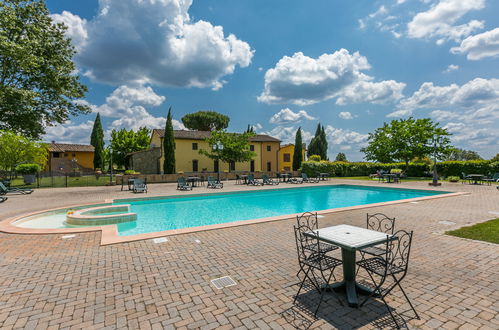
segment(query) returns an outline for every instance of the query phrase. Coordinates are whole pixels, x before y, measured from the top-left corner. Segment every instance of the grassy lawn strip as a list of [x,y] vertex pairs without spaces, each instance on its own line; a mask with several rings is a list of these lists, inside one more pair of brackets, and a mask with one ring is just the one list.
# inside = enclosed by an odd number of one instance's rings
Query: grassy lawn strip
[[484,241],[499,244],[499,218],[467,227],[463,227],[459,229],[451,231],[447,231],[446,234],[449,235],[465,238]]

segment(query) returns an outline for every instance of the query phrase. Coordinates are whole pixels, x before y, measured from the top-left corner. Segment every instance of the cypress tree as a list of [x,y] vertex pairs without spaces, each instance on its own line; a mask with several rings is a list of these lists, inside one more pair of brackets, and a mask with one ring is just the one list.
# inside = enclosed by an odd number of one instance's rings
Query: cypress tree
[[164,155],[163,174],[175,174],[175,140],[174,136],[172,120],[171,112],[171,108],[170,106],[168,113],[165,127],[165,131],[163,141],[163,151]]
[[99,112],[97,114],[94,123],[91,135],[90,142],[91,145],[94,146],[94,159],[93,161],[94,169],[100,168],[101,169],[103,168],[104,154],[104,135]]
[[328,149],[328,144],[324,126],[323,125],[320,133],[321,147],[321,159],[328,160],[328,155],[327,157]]
[[293,159],[293,163],[292,165],[293,171],[297,171],[301,166],[302,160],[303,162],[302,147],[302,142],[301,127],[296,131],[294,150]]

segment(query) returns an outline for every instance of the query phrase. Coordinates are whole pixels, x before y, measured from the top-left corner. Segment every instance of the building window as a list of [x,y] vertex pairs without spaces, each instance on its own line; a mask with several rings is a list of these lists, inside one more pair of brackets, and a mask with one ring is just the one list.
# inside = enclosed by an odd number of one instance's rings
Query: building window
[[271,172],[269,171],[273,170],[271,168],[271,162],[267,162],[267,171]]
[[284,162],[290,162],[290,155],[289,153],[285,153],[284,152],[283,157]]
[[255,147],[254,149],[254,145],[250,145],[250,151],[254,151]]
[[231,171],[235,171],[235,162],[230,162],[229,165],[229,170]]
[[256,161],[252,160],[250,162],[250,172],[254,172],[255,170],[255,162]]
[[198,160],[192,160],[192,168],[193,172],[198,172]]
[[76,154],[74,153],[72,153],[72,157],[76,157]]
[[60,158],[60,153],[58,152],[54,152],[53,154],[53,158]]
[[198,150],[198,143],[192,143],[192,150]]
[[269,145],[267,145],[267,151],[271,151],[271,146]]
[[64,157],[68,157],[68,154],[66,153],[65,152]]

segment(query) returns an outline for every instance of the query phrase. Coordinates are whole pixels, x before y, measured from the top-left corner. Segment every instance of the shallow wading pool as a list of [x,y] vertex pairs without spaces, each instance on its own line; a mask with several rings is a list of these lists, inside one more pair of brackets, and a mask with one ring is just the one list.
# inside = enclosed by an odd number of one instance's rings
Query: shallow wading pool
[[[119,236],[125,236],[218,224],[228,223],[244,220],[267,218],[311,211],[318,211],[385,202],[397,201],[415,198],[445,194],[448,192],[436,191],[360,186],[354,185],[328,185],[324,186],[279,189],[255,190],[240,192],[174,196],[115,200],[112,205],[130,204],[130,211],[137,214],[137,221],[116,224]],[[44,213],[40,213],[17,221],[14,225],[25,228],[75,228],[65,223],[68,209],[63,209]],[[96,205],[78,207],[73,209],[82,209]]]

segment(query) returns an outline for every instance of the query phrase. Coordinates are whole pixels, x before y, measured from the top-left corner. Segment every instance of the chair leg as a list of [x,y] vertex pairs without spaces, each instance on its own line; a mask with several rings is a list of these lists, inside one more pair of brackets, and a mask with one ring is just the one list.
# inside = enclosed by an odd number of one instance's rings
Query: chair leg
[[384,297],[385,296],[381,296],[381,299],[385,305],[396,326],[398,330],[399,329],[401,328],[392,312],[389,306]]
[[398,281],[397,283],[398,287],[399,287],[408,303],[415,314],[418,320],[420,318],[415,308],[411,302],[407,295],[402,287]]
[[306,270],[304,278],[301,283],[298,291],[294,299],[293,303],[296,303],[296,301],[301,291],[301,288],[302,290],[304,284],[308,277],[308,273],[310,272],[311,268],[309,267],[307,271]]

